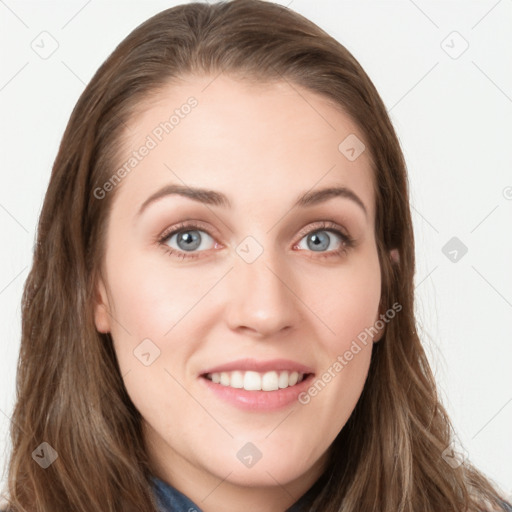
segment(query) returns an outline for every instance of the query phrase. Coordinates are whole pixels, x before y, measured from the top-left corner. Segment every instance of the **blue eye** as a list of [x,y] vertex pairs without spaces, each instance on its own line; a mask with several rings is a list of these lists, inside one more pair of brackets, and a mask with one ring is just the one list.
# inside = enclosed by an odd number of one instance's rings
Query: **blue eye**
[[[307,241],[307,248],[313,251],[313,252],[326,251],[333,240],[332,235],[334,234],[336,238],[341,239],[341,245],[344,245],[347,241],[347,237],[341,233],[334,230],[316,230],[311,232],[302,239]],[[337,249],[331,249],[332,251]]]
[[[196,224],[183,223],[168,233],[167,232],[157,241],[169,255],[183,259],[196,258],[205,250],[215,247],[215,241],[209,233]],[[322,222],[317,224],[316,229],[309,229],[302,237],[299,243],[294,246],[298,248],[302,251],[304,248],[300,246],[302,240],[307,239],[307,244],[306,250],[316,253],[321,257],[331,257],[340,256],[347,253],[349,249],[355,246],[355,241],[348,235],[335,228],[336,224],[331,222]],[[338,248],[328,250],[333,239],[332,234],[339,239]],[[176,237],[175,243],[177,247],[171,247],[170,242]],[[204,244],[210,244],[210,247],[204,247]]]
[[[304,235],[300,242],[295,246],[303,250],[305,249],[301,247],[302,240],[306,239],[306,248],[309,252],[316,253],[315,258],[328,258],[335,257],[339,258],[348,254],[349,250],[357,245],[354,239],[337,228],[337,224],[330,221],[324,221],[316,224],[315,229],[309,229]],[[341,241],[336,249],[327,250],[332,240],[332,234]]]
[[[167,252],[171,255],[179,256],[183,259],[188,258],[193,258],[199,256],[194,252],[199,249],[206,250],[209,248],[204,246],[204,242],[208,239],[212,242],[214,242],[213,238],[204,230],[195,225],[182,226],[183,225],[162,237],[159,241]],[[175,242],[177,246],[177,248],[170,247],[170,243],[173,238],[176,238]]]

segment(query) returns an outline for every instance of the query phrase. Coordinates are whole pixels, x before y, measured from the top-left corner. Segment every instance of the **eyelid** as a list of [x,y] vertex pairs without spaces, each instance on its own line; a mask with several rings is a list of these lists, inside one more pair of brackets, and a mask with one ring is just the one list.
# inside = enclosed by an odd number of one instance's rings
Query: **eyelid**
[[323,220],[309,224],[302,229],[301,230],[298,235],[298,242],[305,236],[315,231],[334,229],[334,230],[338,230],[342,233],[348,238],[351,239],[351,237],[346,228],[331,220]]
[[[160,247],[166,246],[163,249],[172,254],[177,253],[177,257],[197,259],[201,253],[209,251],[207,250],[192,252],[189,254],[185,251],[178,250],[168,247],[165,242],[171,237],[179,233],[194,230],[199,230],[203,231],[215,241],[216,249],[220,244],[216,241],[218,231],[209,224],[202,221],[189,219],[167,228],[155,241]],[[357,246],[356,240],[350,235],[345,227],[332,220],[325,219],[311,223],[302,228],[297,236],[297,241],[292,245],[295,249],[304,237],[318,231],[331,231],[337,236],[341,238],[342,245],[346,248],[340,250],[344,251]],[[329,251],[325,252],[319,252],[319,257],[327,257],[336,255],[337,251]],[[212,230],[216,235],[209,234]]]
[[[189,219],[181,222],[164,230],[157,238],[158,241],[166,240],[171,234],[184,230],[196,228],[202,228],[208,234],[213,237],[210,232],[213,231],[217,237],[221,234],[209,224],[202,221]],[[312,231],[324,229],[326,230],[330,228],[340,230],[346,237],[351,238],[347,230],[337,222],[327,219],[321,221],[317,221],[307,225],[299,231],[297,243],[305,236],[311,233]]]
[[180,231],[191,230],[195,228],[200,228],[203,230],[213,238],[211,232],[215,233],[216,237],[220,236],[219,232],[209,224],[202,221],[195,220],[189,219],[191,220],[185,220],[164,230],[157,238],[158,241],[163,241],[167,239],[170,235]]

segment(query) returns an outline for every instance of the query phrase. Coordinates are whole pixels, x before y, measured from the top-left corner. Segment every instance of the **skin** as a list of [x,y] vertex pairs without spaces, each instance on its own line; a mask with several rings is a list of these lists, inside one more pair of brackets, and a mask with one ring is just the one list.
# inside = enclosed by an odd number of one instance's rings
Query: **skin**
[[[256,512],[282,512],[310,488],[323,471],[329,446],[346,423],[361,394],[370,363],[372,340],[306,405],[295,403],[278,411],[245,411],[218,399],[200,381],[200,370],[249,356],[261,360],[288,358],[312,367],[318,378],[348,349],[356,336],[379,319],[381,276],[374,231],[375,201],[368,150],[351,162],[337,148],[350,133],[365,139],[351,119],[321,96],[285,82],[250,84],[222,75],[218,77],[189,77],[164,89],[133,118],[125,137],[124,163],[161,121],[193,95],[199,103],[117,186],[108,225],[104,266],[98,289],[95,320],[98,332],[111,332],[126,389],[143,418],[144,436],[155,474],[187,495],[205,512],[238,512],[244,507]],[[167,254],[157,238],[185,219],[204,222],[199,258],[187,260]],[[232,202],[232,209],[205,205],[177,195],[160,198],[137,217],[141,204],[158,189],[172,182],[222,191]],[[335,198],[311,207],[290,209],[293,202],[302,192],[330,186],[347,186],[364,202],[369,214],[348,198]],[[320,230],[331,237],[329,249],[308,249],[309,232],[317,231],[316,222],[332,219],[357,242],[342,255],[323,256],[339,248],[343,240],[328,230]],[[147,337],[160,349],[160,356],[147,367],[134,356],[134,350]],[[260,244],[264,252],[250,265],[235,250],[249,234]],[[250,469],[240,462],[236,453],[249,441],[258,447],[263,457]],[[180,252],[176,234],[164,243]]]

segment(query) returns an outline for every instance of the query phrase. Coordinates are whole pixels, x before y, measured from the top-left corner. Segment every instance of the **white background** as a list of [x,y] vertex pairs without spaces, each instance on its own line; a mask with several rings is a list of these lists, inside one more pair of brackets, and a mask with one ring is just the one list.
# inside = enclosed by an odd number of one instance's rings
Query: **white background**
[[[371,2],[280,0],[322,27],[348,48],[365,68],[384,100],[400,138],[409,169],[412,211],[416,238],[417,273],[415,278],[419,329],[438,381],[441,395],[469,458],[507,492],[512,493],[512,136],[512,0],[452,1],[441,2],[413,0]],[[144,1],[33,1],[0,0],[0,130],[0,234],[2,242],[0,257],[0,464],[6,465],[9,448],[8,432],[15,393],[15,377],[20,338],[20,303],[22,287],[31,265],[35,229],[53,162],[71,110],[96,69],[130,31],[153,14],[182,2]],[[454,263],[441,250],[454,235],[468,247],[468,253]],[[47,49],[50,43],[46,31],[59,43],[56,51],[45,60],[32,49],[45,36]]]

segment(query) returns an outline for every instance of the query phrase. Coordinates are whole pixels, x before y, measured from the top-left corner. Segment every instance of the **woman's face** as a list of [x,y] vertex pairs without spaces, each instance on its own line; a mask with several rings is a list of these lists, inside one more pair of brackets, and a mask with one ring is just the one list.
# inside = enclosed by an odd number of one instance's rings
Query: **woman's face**
[[[374,231],[375,206],[369,155],[361,146],[362,134],[348,116],[337,111],[323,97],[286,82],[263,85],[245,84],[222,75],[214,77],[190,77],[179,85],[169,86],[132,121],[125,136],[124,153],[111,180],[95,192],[96,198],[116,193],[108,224],[103,281],[99,282],[100,302],[96,307],[96,328],[111,333],[126,389],[144,420],[144,434],[155,472],[191,496],[196,488],[209,504],[229,488],[275,489],[284,502],[293,502],[320,476],[329,446],[346,423],[359,398],[369,369],[372,344],[382,335],[360,336],[378,320],[381,278]],[[339,188],[340,194],[320,194],[327,188]],[[181,193],[172,193],[171,186],[180,187]],[[345,236],[355,241],[346,245]]]

